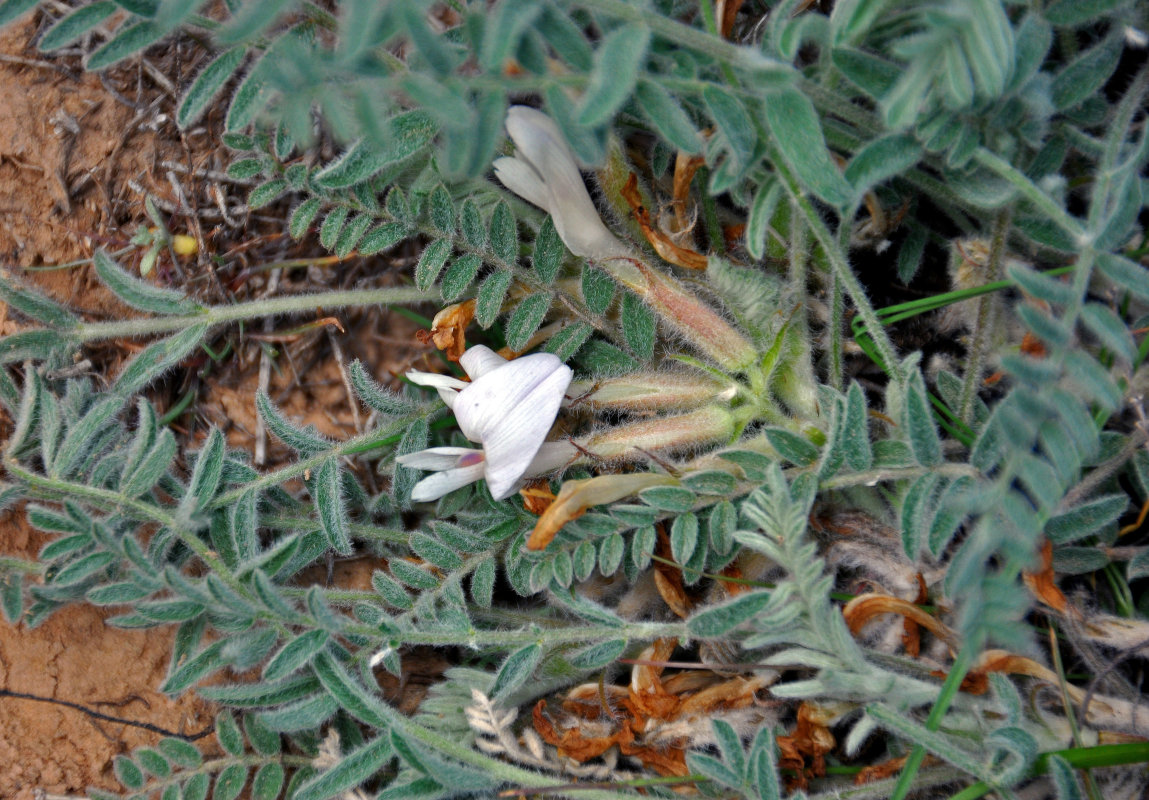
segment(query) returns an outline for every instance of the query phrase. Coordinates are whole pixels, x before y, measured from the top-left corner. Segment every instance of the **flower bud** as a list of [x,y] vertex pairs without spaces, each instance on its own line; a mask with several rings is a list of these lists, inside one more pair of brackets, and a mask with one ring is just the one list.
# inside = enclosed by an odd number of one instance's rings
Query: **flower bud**
[[569,393],[575,399],[575,405],[586,405],[596,409],[611,409],[636,413],[688,409],[698,407],[718,399],[729,401],[737,390],[735,384],[725,384],[705,374],[686,372],[656,372],[650,371],[593,381],[581,381],[572,384]]
[[709,406],[686,414],[623,424],[592,436],[585,443],[586,449],[597,457],[610,461],[634,461],[646,458],[645,453],[660,451],[682,451],[729,440],[734,435],[736,424],[734,416],[729,410],[719,406]]

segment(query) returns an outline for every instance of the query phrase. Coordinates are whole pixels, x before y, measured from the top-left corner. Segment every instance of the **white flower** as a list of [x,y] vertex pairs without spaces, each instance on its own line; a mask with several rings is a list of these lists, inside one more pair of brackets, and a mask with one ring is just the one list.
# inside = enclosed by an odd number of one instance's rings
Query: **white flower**
[[397,458],[397,464],[436,472],[416,484],[411,499],[417,502],[432,500],[471,482],[485,478],[492,496],[498,501],[512,495],[523,478],[537,476],[556,469],[574,455],[574,448],[566,443],[544,443],[574,373],[553,354],[539,353],[508,361],[481,345],[464,352],[460,362],[473,382],[422,372],[408,372],[408,377],[416,383],[435,387],[446,404],[453,409],[461,431],[469,440],[482,444],[482,450],[452,447],[431,448]]
[[563,137],[553,120],[545,114],[527,106],[513,106],[507,111],[506,128],[516,147],[516,156],[499,158],[494,163],[495,176],[509,189],[550,214],[557,232],[570,251],[578,256],[599,260],[626,255],[630,252],[604,225],[584,185],[577,165]]

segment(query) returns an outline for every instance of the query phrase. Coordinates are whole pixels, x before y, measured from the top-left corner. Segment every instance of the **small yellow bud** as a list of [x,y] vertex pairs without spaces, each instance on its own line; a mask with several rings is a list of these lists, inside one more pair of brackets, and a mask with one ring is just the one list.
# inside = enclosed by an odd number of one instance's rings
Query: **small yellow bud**
[[198,253],[198,244],[195,238],[187,235],[178,234],[172,236],[171,247],[174,253],[181,256],[190,256]]

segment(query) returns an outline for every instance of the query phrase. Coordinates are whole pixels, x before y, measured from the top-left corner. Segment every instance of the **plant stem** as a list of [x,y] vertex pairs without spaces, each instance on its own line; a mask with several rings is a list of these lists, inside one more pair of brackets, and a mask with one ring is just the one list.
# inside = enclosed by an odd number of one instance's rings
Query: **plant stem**
[[899,383],[905,382],[901,366],[894,347],[861,284],[849,265],[836,240],[782,158],[772,158],[772,162],[793,202],[805,218],[809,229],[827,257],[834,275],[849,296],[863,321],[887,372]]
[[999,156],[983,147],[977,150],[974,155],[975,161],[1011,184],[1039,210],[1080,243],[1087,244],[1089,239],[1084,228],[1079,221],[1062,208],[1056,201],[1043,191],[1024,174]]
[[590,10],[601,12],[625,21],[643,24],[659,37],[707,55],[724,64],[740,64],[778,70],[790,70],[789,66],[762,56],[757,53],[678,22],[660,14],[652,14],[641,4],[634,4],[618,0],[580,0],[579,5]]
[[294,313],[355,306],[405,304],[438,300],[438,292],[419,290],[413,287],[393,287],[380,289],[335,291],[266,299],[228,305],[208,306],[199,312],[190,314],[103,322],[81,323],[67,332],[71,338],[80,343],[118,338],[147,336],[181,330],[203,323],[213,326],[236,321]]
[[[995,300],[992,294],[986,293],[979,300],[974,333],[971,343],[959,403],[958,418],[967,425],[971,423],[975,398],[979,387],[987,349],[995,327],[991,315]],[[985,274],[980,276],[982,283],[1000,280],[1006,240],[1010,222],[1011,211],[1007,208],[999,212],[995,219],[988,265]]]
[[[925,723],[926,730],[936,731],[974,660],[974,656],[980,648],[980,643],[970,640],[961,648]],[[925,747],[919,744],[914,746],[906,762],[891,796],[891,800],[902,800],[910,790],[915,776],[921,765],[926,753]]]

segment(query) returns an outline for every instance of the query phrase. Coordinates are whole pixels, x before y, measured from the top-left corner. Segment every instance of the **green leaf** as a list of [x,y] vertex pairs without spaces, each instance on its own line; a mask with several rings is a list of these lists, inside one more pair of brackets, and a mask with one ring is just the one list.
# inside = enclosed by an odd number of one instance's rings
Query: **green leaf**
[[211,775],[205,772],[193,775],[184,785],[182,794],[183,800],[205,800],[210,784]]
[[[1143,266],[1125,257],[1110,253],[1099,253],[1096,258],[1096,263],[1099,270],[1120,289],[1126,290],[1143,299],[1149,299],[1149,271]],[[0,292],[4,284],[0,283]]]
[[360,360],[356,359],[351,364],[348,371],[351,384],[356,394],[368,407],[384,416],[394,416],[412,414],[415,409],[414,404],[395,393],[386,389],[370,377],[366,368]]
[[554,282],[566,251],[565,247],[554,226],[553,219],[548,215],[544,220],[535,239],[532,261],[533,268],[536,274],[542,282],[549,285]]
[[1046,761],[1048,768],[1048,775],[1055,788],[1057,800],[1085,800],[1085,796],[1075,770],[1063,757],[1055,753],[1051,753]]
[[1128,561],[1126,571],[1126,581],[1134,581],[1149,576],[1149,548],[1144,548]]
[[321,198],[314,196],[304,201],[293,211],[289,225],[289,235],[296,240],[300,240],[306,235],[319,211],[322,202]]
[[142,770],[128,757],[120,755],[114,757],[113,770],[116,777],[127,789],[134,790],[142,788],[145,782],[145,776]]
[[[78,318],[54,301],[31,289],[10,283],[6,278],[0,275],[0,301],[33,319],[60,330],[65,330],[75,327],[79,322]],[[27,333],[38,333],[29,330]]]
[[599,570],[606,577],[613,575],[621,564],[626,548],[622,535],[617,532],[603,539],[599,547]]
[[252,189],[248,196],[248,207],[253,210],[261,208],[275,201],[289,188],[287,181],[281,178],[277,178],[268,181]]
[[1123,40],[1120,34],[1116,32],[1108,36],[1095,46],[1083,52],[1067,65],[1054,77],[1051,89],[1052,100],[1055,108],[1060,111],[1074,107],[1095,94],[1108,80],[1116,68],[1123,48]]
[[703,99],[722,136],[730,147],[735,160],[740,167],[748,162],[753,152],[757,137],[751,118],[737,97],[713,84],[707,83],[703,90]]
[[1112,412],[1122,404],[1123,394],[1110,372],[1088,352],[1081,350],[1071,350],[1065,354],[1065,367],[1070,383],[1106,410]]
[[378,226],[365,235],[359,243],[359,254],[364,257],[372,255],[392,247],[407,237],[408,233],[406,228],[402,223],[393,222]]
[[440,183],[435,187],[430,196],[430,216],[433,225],[442,232],[449,234],[454,231],[455,223],[454,204],[445,186]]
[[82,417],[69,426],[68,433],[61,444],[48,468],[48,473],[54,477],[70,476],[81,463],[85,456],[89,455],[92,447],[96,444],[100,431],[106,428],[111,420],[123,407],[123,398],[113,395],[104,397],[92,405]]
[[528,29],[538,16],[543,7],[540,3],[507,3],[497,5],[488,14],[480,50],[481,66],[489,73],[501,73],[507,61],[518,46],[524,31]]
[[737,482],[733,475],[723,470],[706,470],[687,474],[682,480],[684,486],[699,494],[726,496],[734,493]]
[[871,141],[855,154],[844,171],[844,177],[853,187],[858,197],[879,184],[908,170],[920,160],[923,154],[922,148],[912,135],[905,133],[893,133]]
[[302,634],[287,642],[265,666],[262,675],[265,680],[278,680],[292,673],[310,661],[313,656],[324,648],[330,636],[327,631],[319,629],[313,629]]
[[760,260],[765,254],[770,226],[774,218],[778,203],[782,196],[782,186],[776,181],[770,181],[759,188],[756,194],[748,215],[745,236],[746,247],[753,259]]
[[539,644],[530,644],[509,655],[499,668],[490,694],[493,700],[503,700],[530,678],[542,657],[542,649]]
[[835,67],[852,83],[875,100],[883,98],[897,82],[902,72],[903,67],[892,61],[868,52],[847,47],[835,47],[832,52],[832,59]]
[[71,562],[51,576],[50,583],[54,586],[66,586],[82,582],[100,572],[117,560],[117,555],[106,551],[96,551]]
[[672,558],[679,564],[686,564],[694,553],[698,542],[699,523],[696,515],[690,512],[675,517],[672,526],[670,536]]
[[609,307],[615,291],[615,283],[606,272],[590,265],[586,265],[583,269],[581,277],[581,289],[584,300],[590,312],[594,314],[604,314]]
[[768,127],[781,156],[793,170],[800,182],[826,203],[836,207],[846,206],[853,198],[853,191],[839,171],[826,146],[817,112],[808,97],[797,89],[790,88],[771,94],[763,104],[763,113]]
[[370,693],[349,675],[344,667],[327,651],[317,654],[313,663],[314,670],[324,688],[338,701],[339,705],[355,718],[371,726],[387,729],[390,725],[389,711],[374,694]]
[[284,733],[316,729],[338,711],[339,705],[335,698],[325,692],[280,707],[274,710],[260,713],[259,717],[263,725],[273,731]]
[[0,337],[0,365],[27,360],[39,361],[48,359],[53,351],[69,345],[69,341],[54,330],[32,329]]
[[125,473],[119,491],[127,497],[137,497],[153,488],[166,473],[174,458],[178,448],[172,432],[165,428],[157,436],[156,441],[140,461],[133,471]]
[[942,461],[941,443],[934,422],[930,407],[920,388],[916,385],[910,387],[906,400],[905,421],[910,445],[917,462],[925,466],[935,466]]
[[44,52],[50,52],[70,44],[101,23],[118,10],[117,3],[101,0],[76,9],[60,19],[47,30],[38,42],[38,48]]
[[815,463],[820,455],[820,449],[806,438],[783,428],[769,427],[764,432],[768,440],[781,457],[798,466],[809,466]]
[[496,576],[496,566],[494,558],[487,558],[482,561],[472,574],[470,586],[471,595],[475,603],[482,608],[491,608],[494,584]]
[[221,654],[227,640],[221,640],[210,644],[194,656],[186,660],[172,672],[161,686],[160,691],[170,695],[177,695],[222,665],[223,661]]
[[223,52],[208,64],[197,76],[184,95],[177,113],[177,123],[181,129],[186,129],[199,118],[218,96],[227,82],[232,78],[242,64],[247,52],[246,48],[237,47]]
[[500,201],[496,206],[492,214],[489,227],[489,240],[490,246],[498,258],[508,264],[512,265],[517,261],[518,251],[518,239],[516,223],[512,211],[507,203]]
[[1028,268],[1018,262],[1011,262],[1007,268],[1008,277],[1014,282],[1025,292],[1035,298],[1056,305],[1070,305],[1074,300],[1074,294],[1071,286],[1060,278],[1049,276]]
[[157,748],[167,759],[179,766],[189,769],[197,769],[202,763],[202,757],[198,749],[188,741],[173,737],[166,737],[158,743]]
[[462,203],[461,213],[460,228],[464,238],[473,248],[484,248],[486,244],[486,232],[478,207],[472,198],[468,198]]
[[479,273],[479,269],[483,264],[483,259],[474,253],[468,253],[455,260],[446,271],[439,286],[439,290],[443,299],[449,302],[453,302],[462,296],[466,289]]
[[89,55],[85,63],[85,68],[90,71],[99,71],[119,61],[136,54],[165,35],[168,31],[153,22],[145,20],[131,25],[123,26],[117,30],[113,38]]
[[401,582],[418,590],[427,590],[437,588],[440,581],[428,571],[417,565],[403,559],[392,559],[389,563],[389,567],[393,576]]
[[223,470],[223,464],[226,453],[226,447],[223,435],[218,428],[212,427],[196,462],[187,492],[180,505],[189,504],[196,510],[201,510],[212,500],[219,485]]
[[94,255],[94,265],[99,278],[114,294],[131,307],[141,311],[159,314],[186,314],[198,311],[202,308],[186,297],[182,292],[155,286],[131,275],[122,269],[101,247]]
[[689,751],[686,755],[687,768],[693,773],[697,773],[720,785],[736,789],[742,788],[743,781],[742,777],[716,758],[696,751]]
[[640,78],[635,89],[635,96],[639,107],[654,129],[675,148],[687,153],[698,153],[701,149],[701,141],[697,130],[689,116],[667,90],[659,82]]
[[1079,540],[1085,537],[1099,533],[1104,527],[1116,521],[1123,514],[1129,503],[1129,497],[1123,493],[1116,493],[1093,499],[1051,518],[1045,525],[1045,534],[1053,544],[1058,545]]
[[239,795],[246,781],[247,773],[247,766],[240,764],[233,764],[224,768],[216,777],[211,800],[235,800]]
[[250,2],[242,4],[224,27],[217,34],[218,41],[228,44],[234,44],[256,38],[277,19],[285,14],[297,4],[298,0],[259,0],[259,2]]
[[1080,27],[1116,10],[1132,5],[1132,0],[1055,0],[1046,7],[1043,13],[1045,18],[1054,25],[1065,27]]
[[359,786],[382,769],[385,764],[396,756],[388,735],[380,735],[345,756],[336,764],[329,769],[298,787],[293,796],[293,800],[323,800],[340,795]]
[[1137,356],[1136,347],[1129,329],[1117,314],[1108,306],[1095,302],[1089,302],[1082,308],[1081,317],[1086,327],[1097,336],[1098,340],[1120,358],[1129,363],[1134,363]]
[[660,510],[680,513],[684,513],[691,510],[696,500],[695,494],[687,488],[671,486],[657,486],[642,490],[639,494],[640,499],[645,503]]
[[649,361],[653,354],[656,331],[656,322],[653,312],[634,294],[628,291],[623,293],[621,311],[623,333],[628,347],[639,361]]
[[256,391],[256,408],[270,432],[301,455],[308,456],[324,451],[331,446],[331,442],[311,429],[299,429],[288,422],[263,391]]
[[586,91],[581,99],[578,114],[578,124],[587,127],[598,127],[610,121],[629,96],[634,87],[650,41],[650,31],[644,24],[632,23],[613,30],[604,38],[595,53],[595,65]]
[[264,763],[258,770],[252,782],[251,794],[252,800],[274,800],[278,798],[284,782],[285,774],[283,766],[277,762]]
[[330,547],[340,555],[350,555],[353,551],[350,535],[347,512],[342,492],[342,484],[337,457],[325,460],[317,469],[312,487],[316,505],[322,527]]
[[410,596],[397,581],[381,570],[374,570],[372,578],[372,586],[378,592],[380,596],[388,605],[404,610],[413,608],[413,602]]
[[320,227],[319,238],[321,246],[328,250],[334,249],[335,242],[349,214],[350,209],[346,206],[337,206],[328,212]]
[[528,344],[531,337],[539,327],[551,305],[552,297],[551,293],[535,293],[524,298],[514,310],[506,325],[506,344],[513,350],[519,351],[527,349]]
[[556,355],[560,360],[565,362],[574,356],[586,342],[595,330],[587,323],[578,321],[564,327],[547,341],[544,350]]
[[454,551],[433,538],[423,533],[416,532],[411,534],[409,541],[409,545],[415,554],[432,565],[446,571],[451,571],[463,565],[463,559]]
[[579,670],[599,670],[616,662],[626,649],[627,641],[623,639],[615,639],[592,645],[574,653],[569,659],[571,666]]
[[868,429],[868,417],[864,392],[856,381],[851,384],[847,393],[846,404],[846,414],[843,433],[840,442],[847,463],[854,471],[863,471],[870,468],[873,458]]
[[436,280],[452,251],[452,242],[448,237],[431,242],[424,250],[415,269],[415,278],[417,287],[426,291]]
[[37,4],[39,0],[3,0],[0,4],[0,25],[6,25],[28,11],[34,8]]
[[353,218],[342,230],[335,243],[334,252],[337,258],[342,259],[349,257],[363,237],[367,229],[372,223],[374,219],[370,214],[364,213]]
[[315,174],[314,181],[317,186],[326,189],[337,189],[350,187],[370,179],[387,167],[408,158],[428,145],[439,130],[430,113],[423,110],[412,110],[388,119],[383,125],[382,136],[386,146],[382,147],[374,141],[360,140],[339,158]]
[[505,270],[497,270],[489,275],[481,283],[476,297],[475,318],[481,328],[485,329],[490,327],[501,312],[503,301],[512,281],[512,276],[510,272]]
[[240,756],[245,752],[244,739],[239,727],[230,711],[225,710],[218,715],[215,722],[215,731],[217,740],[226,752],[234,756]]
[[909,559],[916,560],[924,543],[929,521],[936,508],[934,494],[941,480],[939,474],[930,472],[921,476],[910,486],[903,498],[900,511],[901,535],[903,550]]

